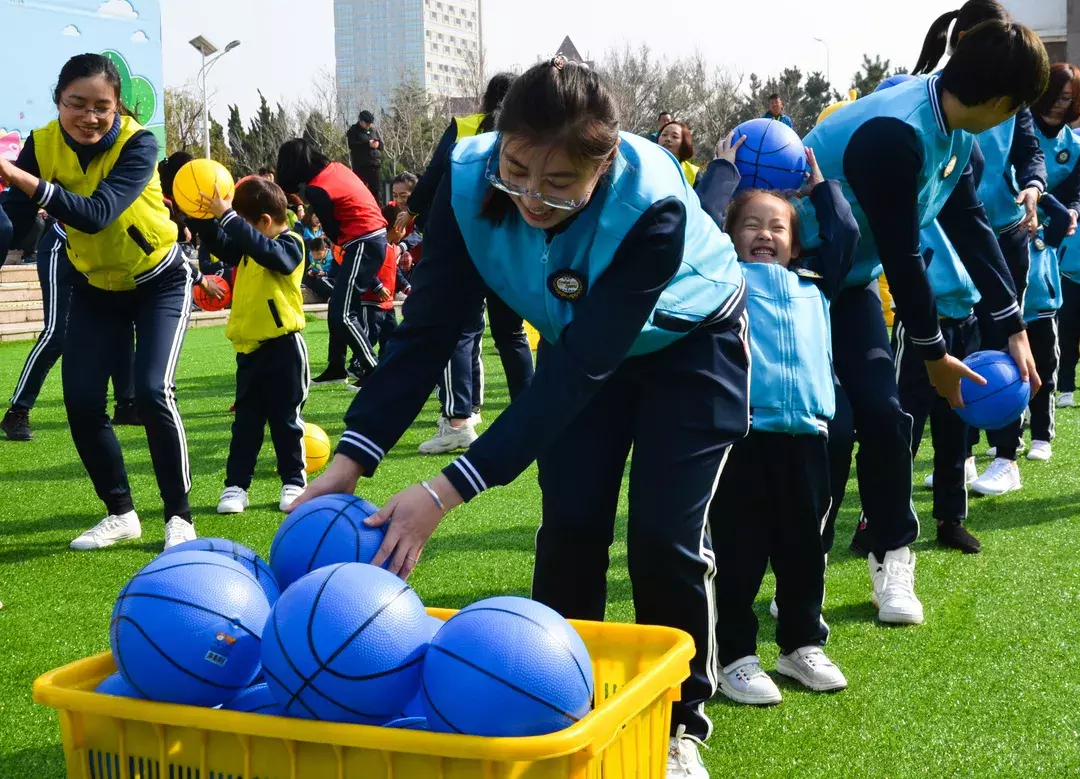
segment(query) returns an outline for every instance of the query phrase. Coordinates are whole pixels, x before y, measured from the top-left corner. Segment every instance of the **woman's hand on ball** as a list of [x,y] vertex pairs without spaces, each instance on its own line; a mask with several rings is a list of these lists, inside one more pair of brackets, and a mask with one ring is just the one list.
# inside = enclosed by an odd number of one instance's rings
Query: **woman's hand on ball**
[[343,454],[336,454],[324,473],[308,485],[304,492],[291,504],[284,510],[287,515],[309,500],[329,494],[354,494],[359,478],[363,475],[363,468],[356,462]]
[[732,141],[736,132],[733,129],[725,138],[719,141],[715,149],[715,159],[723,159],[734,165],[736,161],[737,152],[746,140],[746,136],[742,136],[733,145]]
[[985,379],[956,357],[947,354],[939,359],[926,361],[927,370],[931,384],[941,396],[948,400],[952,408],[960,408],[964,406],[961,391],[961,379],[966,378],[981,386],[987,383]]
[[1030,346],[1026,330],[1015,334],[1009,338],[1009,351],[1019,370],[1022,379],[1029,382],[1032,398],[1037,394],[1042,384]]
[[[367,519],[364,523],[371,527],[387,526],[384,540],[371,564],[381,566],[386,560],[390,561],[386,569],[406,580],[417,565],[426,544],[446,513],[435,501],[424,486],[416,484],[392,497],[378,512]],[[458,492],[444,476],[440,475],[429,484],[439,496],[448,511],[463,502]]]
[[225,298],[225,291],[214,280],[216,277],[205,274],[199,284],[202,290],[214,300],[221,300]]

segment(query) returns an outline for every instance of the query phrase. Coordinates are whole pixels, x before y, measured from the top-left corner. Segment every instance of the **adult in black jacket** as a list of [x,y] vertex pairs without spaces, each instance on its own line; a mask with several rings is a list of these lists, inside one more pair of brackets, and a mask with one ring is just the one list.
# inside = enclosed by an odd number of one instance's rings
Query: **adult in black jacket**
[[357,123],[350,127],[347,133],[347,142],[349,147],[352,169],[371,191],[377,201],[382,205],[380,173],[383,143],[373,124],[375,116],[369,111],[365,110],[360,112]]

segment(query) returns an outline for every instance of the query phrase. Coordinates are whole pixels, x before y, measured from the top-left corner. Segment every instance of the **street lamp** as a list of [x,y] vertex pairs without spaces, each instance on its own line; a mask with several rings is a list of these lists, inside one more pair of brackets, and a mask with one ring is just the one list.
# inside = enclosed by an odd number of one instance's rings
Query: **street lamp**
[[830,50],[827,41],[820,37],[814,37],[813,39],[817,42],[821,43],[825,48],[826,52],[826,59],[827,65],[826,72],[826,76],[831,88],[831,73]]
[[200,34],[189,42],[202,55],[203,64],[197,77],[201,82],[203,105],[203,119],[204,153],[207,159],[211,157],[210,146],[210,131],[208,107],[207,86],[206,80],[210,69],[219,59],[240,45],[242,41],[236,40],[229,43],[224,50],[208,61],[207,58],[218,52],[217,47]]

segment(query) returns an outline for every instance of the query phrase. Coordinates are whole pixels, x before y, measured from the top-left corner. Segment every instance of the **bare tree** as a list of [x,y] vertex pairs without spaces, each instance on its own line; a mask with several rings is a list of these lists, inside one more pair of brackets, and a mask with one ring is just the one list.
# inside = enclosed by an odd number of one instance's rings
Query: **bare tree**
[[202,147],[202,101],[189,86],[165,88],[165,97],[166,148],[168,155],[182,150],[192,153]]
[[423,87],[414,81],[401,84],[391,94],[391,108],[381,111],[380,133],[384,144],[383,149],[390,172],[412,171],[419,172],[425,168],[449,119],[443,108]]
[[316,74],[308,93],[308,97],[300,101],[296,107],[296,124],[303,129],[304,137],[314,143],[330,159],[349,164],[349,152],[345,135],[349,122],[337,89],[336,80],[333,74],[326,70],[322,70]]
[[646,43],[635,49],[627,42],[619,49],[610,49],[603,57],[600,67],[614,96],[620,115],[620,122],[623,129],[630,132],[645,134],[654,131],[657,111],[667,107],[659,104],[665,79],[665,64],[656,58]]

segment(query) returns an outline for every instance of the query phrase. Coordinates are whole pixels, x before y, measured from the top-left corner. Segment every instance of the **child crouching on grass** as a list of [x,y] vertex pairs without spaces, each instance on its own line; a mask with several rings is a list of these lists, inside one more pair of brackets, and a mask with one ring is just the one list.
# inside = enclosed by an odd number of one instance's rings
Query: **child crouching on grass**
[[[806,186],[817,215],[822,244],[812,257],[802,257],[797,212],[787,197],[758,189],[739,193],[727,209],[724,228],[733,241],[747,285],[751,352],[751,433],[732,447],[709,510],[718,562],[714,584],[717,607],[717,655],[722,671],[719,690],[734,702],[763,705],[781,702],[781,691],[760,666],[757,650],[757,620],[752,607],[770,561],[776,576],[778,672],[817,692],[845,689],[846,678],[821,650],[830,633],[821,615],[826,561],[820,534],[831,504],[827,441],[828,422],[836,411],[831,352],[829,302],[847,273],[859,239],[859,229],[837,182],[823,180],[811,150],[806,150],[812,174]],[[718,220],[740,178],[733,164],[734,151],[725,140],[718,149],[718,157],[699,181],[698,192],[707,210]]]
[[306,487],[303,408],[307,398],[310,379],[307,349],[301,333],[305,326],[301,283],[305,270],[304,240],[288,227],[286,193],[272,181],[254,177],[238,185],[232,202],[222,199],[217,192],[203,197],[216,219],[199,224],[200,235],[218,258],[236,268],[231,315],[225,332],[237,352],[235,415],[223,493],[216,511],[221,514],[241,513],[249,504],[249,492],[267,424],[274,444],[282,487],[279,506],[283,511]]

